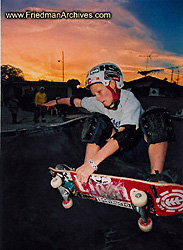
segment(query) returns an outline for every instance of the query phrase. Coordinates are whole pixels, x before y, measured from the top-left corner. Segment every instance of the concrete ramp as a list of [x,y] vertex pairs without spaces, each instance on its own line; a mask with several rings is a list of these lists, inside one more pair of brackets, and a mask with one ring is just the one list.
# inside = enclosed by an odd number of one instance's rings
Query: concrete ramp
[[[166,217],[153,218],[154,224],[153,230],[149,233],[144,233],[140,231],[137,224],[138,214],[130,210],[103,204],[93,202],[93,201],[74,198],[74,206],[69,210],[65,210],[61,204],[62,200],[60,194],[50,186],[51,175],[48,172],[49,165],[53,167],[59,163],[64,163],[75,169],[83,163],[85,150],[85,145],[79,141],[84,119],[79,120],[63,125],[43,127],[35,128],[37,129],[13,131],[2,133],[1,142],[1,214],[1,250],[8,250],[41,249],[48,250],[74,250],[97,250],[132,249],[136,250],[143,249],[162,249],[171,250],[175,248],[181,250],[183,241],[182,236],[183,217],[181,215],[165,218]],[[112,156],[101,164],[100,171],[111,174],[115,168],[117,174],[121,174],[128,177],[141,178],[150,171],[148,165],[131,164],[127,164],[115,156]],[[169,148],[166,164],[166,170],[171,170],[174,174],[178,182],[182,182],[182,151],[183,147],[182,142],[182,122],[176,122],[177,141],[172,143]]]

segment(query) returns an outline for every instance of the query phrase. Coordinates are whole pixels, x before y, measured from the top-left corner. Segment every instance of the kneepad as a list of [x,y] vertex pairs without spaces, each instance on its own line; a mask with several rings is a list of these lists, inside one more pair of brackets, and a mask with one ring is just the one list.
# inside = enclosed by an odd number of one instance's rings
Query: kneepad
[[105,144],[106,140],[111,136],[112,132],[113,126],[111,122],[110,118],[102,114],[96,113],[93,114],[93,115],[87,118],[84,124],[82,132],[81,137],[82,142],[93,143],[94,143],[100,146],[101,147]]
[[128,150],[137,144],[139,140],[142,135],[142,132],[140,130],[136,130],[136,126],[134,125],[124,125],[125,129],[121,132],[116,132],[113,136],[112,138],[116,140],[118,142],[119,148],[119,149],[117,150],[122,151]]
[[171,141],[175,139],[173,124],[170,114],[167,110],[166,108],[158,107],[152,107],[143,113],[140,119],[140,122],[142,130],[146,136],[148,145],[166,141]]

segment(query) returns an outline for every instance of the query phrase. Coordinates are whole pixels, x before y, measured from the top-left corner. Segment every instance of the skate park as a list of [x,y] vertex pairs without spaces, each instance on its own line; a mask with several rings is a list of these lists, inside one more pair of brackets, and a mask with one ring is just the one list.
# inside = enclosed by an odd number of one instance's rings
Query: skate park
[[[137,249],[153,249],[157,248],[166,249],[182,249],[182,221],[183,217],[182,214],[168,217],[157,217],[152,215],[153,224],[153,228],[149,233],[145,233],[140,230],[137,223],[139,216],[135,211],[96,202],[73,197],[74,206],[66,211],[62,206],[62,198],[57,190],[54,190],[50,185],[51,177],[47,167],[54,167],[61,162],[73,168],[80,166],[84,160],[85,144],[80,142],[80,137],[84,119],[79,119],[66,125],[56,124],[52,124],[30,128],[25,128],[12,130],[2,131],[1,136],[1,205],[1,235],[2,249],[47,249],[51,250],[60,249]],[[182,184],[182,140],[183,136],[182,121],[174,119],[174,127],[176,135],[176,141],[170,143],[169,146],[165,164],[165,172],[170,170],[176,183]],[[116,173],[121,174],[126,177],[139,178],[143,178],[149,171],[148,165],[128,164],[114,156],[112,156],[103,162],[101,169],[110,170],[107,174],[111,174],[111,169],[115,167]]]

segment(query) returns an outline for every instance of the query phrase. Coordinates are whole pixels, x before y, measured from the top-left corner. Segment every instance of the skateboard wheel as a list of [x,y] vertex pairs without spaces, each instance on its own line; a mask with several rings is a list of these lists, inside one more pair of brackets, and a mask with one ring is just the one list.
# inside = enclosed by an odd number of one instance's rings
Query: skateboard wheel
[[149,216],[146,223],[144,222],[143,222],[142,218],[139,218],[138,223],[140,229],[144,232],[148,232],[152,229],[153,223],[151,218]]
[[136,191],[132,192],[131,197],[132,202],[134,206],[138,207],[142,207],[146,205],[147,203],[147,194],[143,191],[134,190]]
[[65,209],[68,209],[72,207],[73,206],[73,202],[71,198],[70,199],[69,197],[68,202],[64,201],[63,200],[62,204]]
[[57,188],[62,185],[62,179],[58,176],[54,177],[51,181],[51,183],[50,183],[53,188]]

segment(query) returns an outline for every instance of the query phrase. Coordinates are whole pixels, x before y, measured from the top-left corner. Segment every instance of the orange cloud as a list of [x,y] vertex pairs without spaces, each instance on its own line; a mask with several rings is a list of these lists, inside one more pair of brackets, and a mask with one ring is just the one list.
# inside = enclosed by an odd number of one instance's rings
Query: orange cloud
[[[57,63],[61,56],[61,51],[64,51],[65,59],[65,81],[72,78],[76,78],[83,84],[87,72],[92,66],[105,61],[110,61],[120,65],[126,81],[139,77],[136,71],[145,69],[146,62],[146,58],[139,57],[140,54],[150,54],[152,51],[159,55],[155,60],[149,60],[149,66],[153,68],[166,63],[170,63],[174,65],[180,65],[182,58],[176,55],[169,53],[162,52],[158,47],[158,43],[151,38],[152,33],[148,28],[143,25],[130,13],[120,7],[117,2],[109,1],[105,1],[101,3],[88,1],[77,1],[77,6],[75,1],[64,1],[64,11],[71,11],[75,10],[96,12],[107,11],[112,13],[112,20],[82,20],[84,19],[73,20],[69,19],[65,20],[37,20],[33,19],[13,20],[2,18],[2,64],[11,64],[22,69],[25,74],[25,78],[29,80],[48,79],[46,80],[62,81],[61,63]],[[28,7],[29,11],[34,11],[41,12],[43,9]],[[54,11],[52,10],[44,9],[46,11]]]

